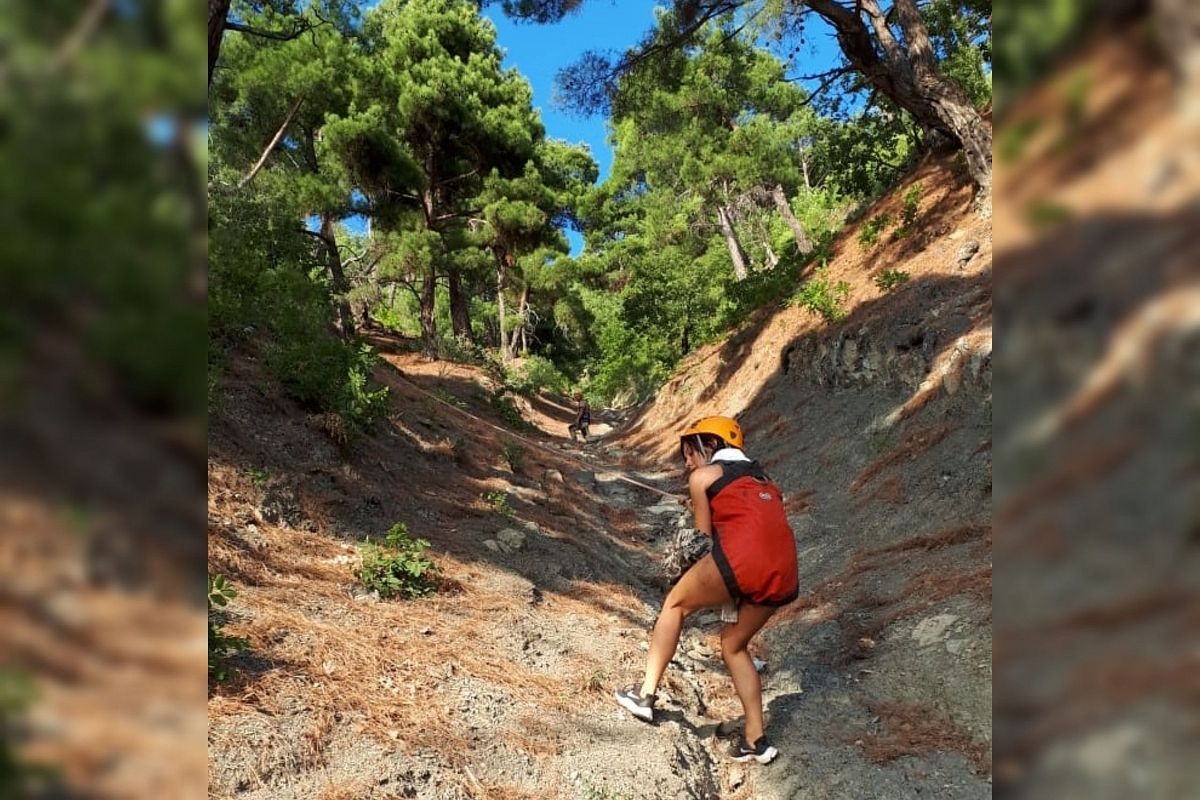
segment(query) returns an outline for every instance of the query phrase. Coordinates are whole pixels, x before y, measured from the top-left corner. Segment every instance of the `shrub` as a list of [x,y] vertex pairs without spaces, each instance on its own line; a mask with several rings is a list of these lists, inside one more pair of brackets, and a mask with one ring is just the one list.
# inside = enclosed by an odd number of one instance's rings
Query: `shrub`
[[903,204],[900,225],[894,233],[894,238],[899,239],[905,238],[911,233],[919,211],[920,196],[923,190],[922,184],[916,183],[907,190],[903,198]]
[[524,447],[512,441],[506,441],[502,446],[502,454],[510,469],[515,472],[519,470],[521,461],[525,452]]
[[423,539],[412,539],[404,522],[397,522],[385,535],[383,545],[378,545],[368,538],[360,547],[362,562],[357,577],[367,589],[376,591],[382,599],[400,595],[408,599],[428,595],[436,591],[440,571],[435,563],[423,554],[430,544]]
[[219,683],[228,680],[234,672],[227,660],[232,656],[248,647],[249,643],[247,639],[228,635],[223,632],[225,621],[221,610],[237,595],[236,589],[222,576],[209,575],[208,583],[208,673],[211,680]]
[[378,358],[368,345],[352,346],[331,336],[314,339],[285,339],[269,349],[266,364],[280,379],[289,393],[302,403],[314,410],[336,414],[340,418],[347,433],[351,436],[367,433],[386,412],[389,390],[385,387],[371,389],[370,374]]
[[868,221],[861,226],[859,232],[858,239],[859,245],[865,248],[873,246],[877,241],[880,233],[894,221],[889,213],[884,213]]
[[804,283],[791,301],[819,314],[828,322],[838,322],[846,316],[846,312],[842,307],[852,290],[848,282],[842,281],[832,285],[827,276],[827,270],[823,268],[816,271],[815,277]]
[[883,271],[874,278],[874,282],[881,291],[886,292],[909,280],[910,276],[907,272],[896,269],[888,269]]
[[493,490],[484,494],[484,498],[496,513],[508,519],[513,519],[517,513],[509,504],[507,493],[499,490]]
[[512,391],[526,396],[544,390],[565,394],[570,390],[571,382],[552,361],[541,356],[531,355],[523,359],[519,367],[504,369],[504,384]]
[[512,398],[507,395],[505,390],[501,389],[493,394],[490,400],[490,405],[499,415],[503,421],[511,427],[518,429],[524,429],[528,427],[528,423],[524,419]]

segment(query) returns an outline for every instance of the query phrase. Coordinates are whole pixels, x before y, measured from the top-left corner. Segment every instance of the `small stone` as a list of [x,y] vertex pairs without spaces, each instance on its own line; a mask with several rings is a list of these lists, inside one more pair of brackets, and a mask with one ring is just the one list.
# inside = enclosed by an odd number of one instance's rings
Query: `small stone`
[[648,651],[649,647],[649,646],[648,642],[644,641],[643,641],[639,643],[639,648],[644,651]]
[[947,641],[945,647],[949,653],[957,655],[962,651],[967,641],[964,639],[952,639]]
[[737,790],[744,782],[745,777],[743,772],[740,768],[736,768],[731,769],[729,775],[729,785],[731,790]]
[[957,260],[960,267],[965,267],[968,262],[973,258],[980,248],[980,242],[972,240],[962,246],[957,253]]
[[484,546],[491,550],[495,552],[500,552],[501,548],[499,544],[496,540],[492,539],[488,539],[483,541]]
[[563,474],[558,469],[550,469],[545,472],[544,478],[546,482],[565,483]]

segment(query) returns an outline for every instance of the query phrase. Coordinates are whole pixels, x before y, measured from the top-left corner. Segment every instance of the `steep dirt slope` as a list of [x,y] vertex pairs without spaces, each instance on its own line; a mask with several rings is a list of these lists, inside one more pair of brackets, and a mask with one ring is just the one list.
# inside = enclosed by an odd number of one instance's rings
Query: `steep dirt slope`
[[[210,433],[209,566],[239,586],[226,629],[251,641],[236,679],[209,695],[211,796],[219,798],[674,798],[987,796],[990,653],[988,623],[987,278],[991,239],[969,208],[970,194],[949,163],[931,162],[912,177],[928,188],[916,234],[862,253],[851,230],[830,264],[831,276],[855,284],[849,318],[830,330],[797,308],[762,314],[730,341],[695,355],[650,409],[585,449],[564,441],[571,410],[558,399],[519,401],[520,414],[535,425],[517,432],[491,401],[495,385],[478,368],[422,361],[388,338],[374,341],[385,359],[376,376],[392,390],[392,412],[375,437],[339,447],[336,426],[294,406],[263,373],[253,350],[232,359]],[[673,437],[680,424],[704,412],[739,413],[750,432],[751,448],[783,484],[800,541],[805,595],[774,624],[754,653],[763,660],[770,730],[785,754],[767,769],[748,770],[721,757],[741,711],[719,658],[718,622],[711,612],[690,620],[664,683],[661,721],[646,727],[615,707],[610,692],[640,675],[648,633],[665,590],[654,558],[684,519],[677,502],[618,480],[622,473],[671,493],[683,491]],[[416,601],[382,601],[356,586],[357,544],[401,521],[429,543],[446,580],[437,595]],[[910,272],[909,283],[881,298],[869,277],[885,265]],[[956,251],[974,239],[979,250],[960,267]]]
[[[645,508],[662,498],[631,486],[617,487],[610,471],[586,468],[601,460],[593,450],[563,450],[569,410],[546,399],[525,406],[525,415],[555,429],[556,442],[536,428],[509,436],[488,400],[493,386],[478,368],[424,363],[410,354],[388,353],[378,376],[392,388],[395,409],[380,435],[341,450],[324,431],[322,418],[303,414],[265,379],[252,355],[236,360],[226,385],[226,407],[211,427],[209,569],[232,579],[242,592],[231,605],[228,632],[251,639],[251,649],[236,660],[240,676],[210,695],[210,772],[213,797],[281,798],[392,797],[716,797],[719,771],[685,717],[651,732],[659,743],[647,749],[647,730],[630,722],[609,700],[614,679],[634,674],[662,587],[646,552]],[[446,579],[438,595],[414,602],[380,601],[355,586],[356,542],[380,535],[398,520],[429,542]],[[670,682],[675,692],[696,694],[696,676]],[[490,492],[503,493],[510,517],[498,511]],[[396,342],[376,341],[384,352]]]
[[[621,446],[660,457],[664,464],[677,458],[675,432],[702,415],[718,413],[737,417],[747,431],[748,449],[782,486],[798,540],[802,597],[773,620],[762,636],[770,667],[765,683],[769,733],[785,753],[778,767],[751,773],[752,796],[767,798],[828,797],[989,796],[991,716],[990,389],[991,238],[989,224],[971,211],[971,194],[949,161],[930,160],[865,218],[897,211],[898,199],[913,182],[937,188],[923,196],[916,235],[863,250],[853,229],[836,244],[829,276],[852,284],[846,319],[832,326],[800,307],[763,311],[728,340],[695,353],[621,437]],[[884,294],[869,278],[883,268],[903,269],[911,278]]]

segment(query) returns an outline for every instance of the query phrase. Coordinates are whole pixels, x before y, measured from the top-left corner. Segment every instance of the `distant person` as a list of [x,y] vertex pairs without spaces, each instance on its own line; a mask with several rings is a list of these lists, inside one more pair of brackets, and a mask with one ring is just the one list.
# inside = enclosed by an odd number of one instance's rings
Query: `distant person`
[[677,647],[684,619],[697,610],[738,602],[736,621],[723,626],[720,636],[722,657],[729,671],[744,712],[744,733],[729,751],[734,761],[768,763],[779,753],[765,737],[760,678],[746,646],[777,609],[798,597],[798,575],[795,540],[784,510],[780,490],[743,451],[744,435],[737,422],[727,417],[714,416],[701,419],[681,434],[681,453],[690,476],[688,483],[695,528],[712,538],[711,552],[688,569],[667,595],[653,631],[642,685],[629,686],[614,693],[618,703],[639,719],[652,722],[658,684]]
[[576,441],[575,434],[579,433],[583,442],[587,443],[588,430],[590,423],[590,405],[580,392],[573,395],[577,405],[577,412],[574,422],[568,426],[569,433],[573,442]]

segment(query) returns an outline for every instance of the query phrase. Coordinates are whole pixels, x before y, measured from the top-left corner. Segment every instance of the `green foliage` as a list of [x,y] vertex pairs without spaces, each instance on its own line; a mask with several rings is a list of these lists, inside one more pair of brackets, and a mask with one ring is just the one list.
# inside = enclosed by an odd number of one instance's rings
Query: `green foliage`
[[507,493],[499,490],[493,490],[485,493],[484,498],[488,503],[494,512],[508,519],[513,519],[516,515],[516,511],[511,507]]
[[920,183],[915,183],[904,193],[900,224],[893,234],[893,238],[897,240],[905,238],[912,233],[919,211],[920,198],[923,188]]
[[524,419],[511,396],[506,395],[506,389],[500,389],[492,395],[489,401],[491,406],[508,426],[520,430],[528,429],[529,423]]
[[543,391],[548,391],[560,394],[567,394],[571,385],[570,379],[562,373],[552,361],[542,356],[532,355],[522,359],[520,365],[505,371],[505,385],[510,391],[527,396]]
[[210,680],[219,683],[226,681],[233,675],[233,669],[227,660],[232,656],[249,647],[249,640],[229,635],[223,632],[224,622],[222,610],[226,607],[229,601],[237,596],[237,591],[227,579],[219,575],[209,575],[207,596],[208,608],[208,673]]
[[315,410],[333,412],[340,418],[349,437],[365,434],[387,413],[389,390],[385,387],[371,388],[370,374],[378,359],[369,346],[364,344],[352,349],[344,342],[333,337],[320,337],[314,340],[286,339],[275,344],[268,350],[266,363],[269,369],[278,376],[291,395]]
[[253,485],[258,488],[265,486],[269,476],[267,471],[261,468],[251,467],[248,472],[250,478]]
[[633,800],[627,795],[602,786],[598,786],[591,782],[590,778],[585,777],[581,784],[581,796],[582,800]]
[[881,291],[887,292],[909,280],[910,276],[907,272],[897,269],[886,269],[874,277],[874,282]]
[[364,587],[377,592],[382,599],[400,596],[409,599],[428,595],[437,591],[440,575],[440,568],[424,554],[430,543],[422,539],[412,539],[404,522],[397,522],[385,535],[383,545],[378,545],[368,538],[360,547],[362,563],[357,576]]
[[29,762],[18,756],[11,736],[24,727],[23,723],[29,709],[37,698],[37,690],[31,677],[24,671],[7,667],[0,667],[0,798],[30,798],[63,796],[61,771],[51,766]]
[[863,248],[868,248],[874,245],[878,240],[880,233],[893,223],[894,220],[890,213],[883,213],[862,224],[859,231],[858,238],[858,242]]
[[901,220],[902,227],[911,227],[915,222],[919,209],[919,203],[923,188],[922,183],[916,183],[907,190],[903,198],[903,206]]
[[829,323],[837,322],[845,318],[846,312],[843,306],[851,291],[850,284],[842,280],[835,285],[829,281],[825,267],[817,270],[813,278],[803,284],[800,289],[793,297],[792,302],[819,314]]
[[525,452],[525,448],[513,441],[505,441],[502,446],[502,455],[505,461],[513,472],[519,471]]
[[1045,125],[1045,120],[1039,117],[1032,117],[1009,125],[998,131],[998,149],[1000,157],[1003,161],[1011,162],[1020,158],[1029,142],[1033,137]]
[[1039,199],[1029,204],[1025,210],[1025,215],[1029,224],[1036,230],[1045,230],[1059,226],[1069,221],[1074,216],[1068,207],[1050,200]]

